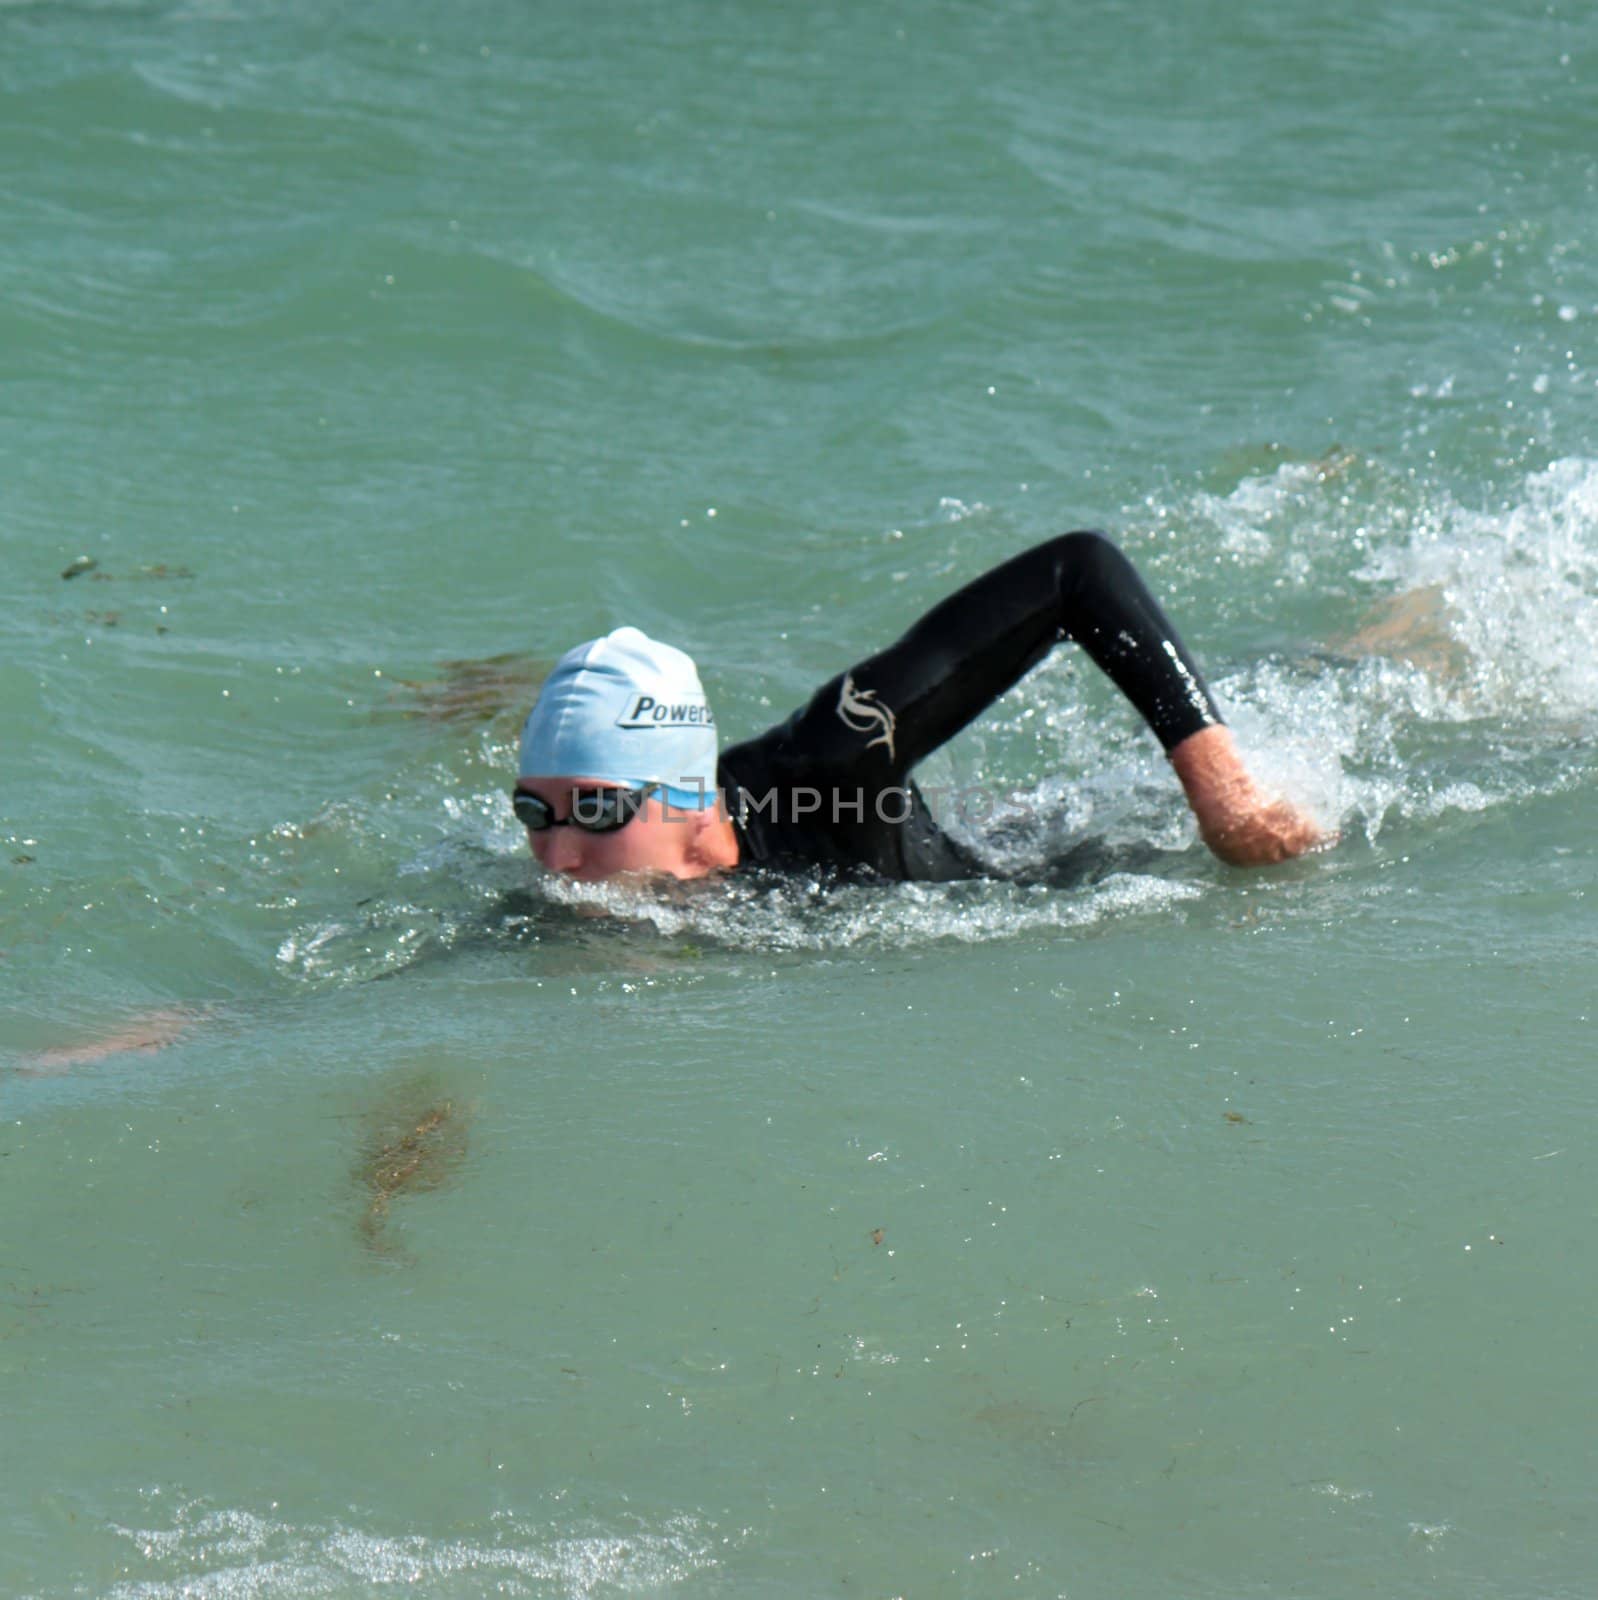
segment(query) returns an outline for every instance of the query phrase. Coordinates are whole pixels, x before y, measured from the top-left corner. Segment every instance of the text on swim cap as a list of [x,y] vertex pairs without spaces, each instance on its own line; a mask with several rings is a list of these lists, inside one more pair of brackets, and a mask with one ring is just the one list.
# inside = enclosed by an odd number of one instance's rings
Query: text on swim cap
[[662,702],[647,694],[639,694],[630,702],[628,707],[615,724],[623,729],[683,726],[715,727],[714,718],[707,704],[701,700]]

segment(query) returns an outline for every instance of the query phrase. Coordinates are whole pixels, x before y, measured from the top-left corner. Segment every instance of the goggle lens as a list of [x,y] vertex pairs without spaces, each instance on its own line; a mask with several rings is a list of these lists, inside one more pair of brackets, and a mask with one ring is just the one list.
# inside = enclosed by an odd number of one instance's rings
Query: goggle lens
[[533,832],[541,832],[557,826],[573,825],[586,832],[600,834],[616,831],[627,824],[640,812],[652,785],[641,789],[609,788],[581,789],[573,792],[571,814],[563,819],[557,818],[549,804],[538,795],[520,790],[513,791],[512,802],[516,817]]

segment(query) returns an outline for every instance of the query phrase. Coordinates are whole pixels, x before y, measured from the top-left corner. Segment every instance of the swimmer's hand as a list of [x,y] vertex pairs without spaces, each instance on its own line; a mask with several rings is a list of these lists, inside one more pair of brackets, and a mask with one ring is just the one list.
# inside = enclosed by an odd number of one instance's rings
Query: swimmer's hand
[[1284,861],[1317,847],[1333,844],[1338,835],[1325,833],[1317,823],[1286,800],[1269,798],[1258,789],[1237,751],[1229,728],[1218,725],[1199,730],[1174,748],[1169,754],[1207,846],[1222,860],[1237,866],[1258,866]]

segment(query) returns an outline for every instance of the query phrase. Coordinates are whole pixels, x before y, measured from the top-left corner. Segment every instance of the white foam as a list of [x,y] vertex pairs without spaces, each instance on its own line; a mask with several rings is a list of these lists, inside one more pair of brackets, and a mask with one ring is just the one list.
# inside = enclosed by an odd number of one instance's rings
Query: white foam
[[[1277,570],[1285,583],[1338,592],[1357,585],[1342,637],[1307,642],[1304,656],[1262,660],[1217,677],[1214,685],[1254,769],[1268,785],[1296,797],[1320,818],[1375,838],[1391,817],[1432,819],[1452,812],[1478,812],[1580,782],[1581,763],[1558,753],[1590,737],[1598,719],[1598,460],[1564,459],[1527,476],[1497,509],[1471,508],[1443,489],[1421,488],[1365,463],[1349,471],[1363,476],[1354,484],[1315,465],[1292,464],[1246,479],[1228,496],[1195,495],[1191,509],[1232,559]],[[1394,641],[1386,657],[1347,642],[1373,609],[1425,593],[1430,603],[1414,660]],[[1161,523],[1179,524],[1185,508],[1160,509]]]
[[1404,589],[1439,587],[1446,605],[1445,625],[1470,658],[1470,666],[1452,709],[1459,715],[1534,713],[1591,719],[1598,704],[1598,461],[1576,458],[1557,461],[1526,479],[1521,497],[1495,510],[1475,510],[1440,494],[1426,504],[1405,537],[1375,547],[1360,576]]
[[431,1538],[417,1534],[383,1535],[347,1527],[301,1526],[241,1510],[209,1508],[199,1501],[178,1505],[170,1527],[140,1528],[114,1527],[146,1570],[104,1591],[108,1600],[299,1600],[305,1597],[412,1591],[424,1583],[428,1595],[556,1595],[578,1600],[597,1594],[653,1592],[715,1567],[730,1542],[697,1517],[675,1514],[652,1524],[630,1518],[626,1528],[601,1531],[542,1527],[499,1513],[484,1538]]
[[1048,887],[979,880],[954,883],[827,884],[803,877],[776,884],[737,881],[714,885],[709,892],[678,897],[655,886],[633,886],[614,881],[587,885],[554,878],[541,880],[540,890],[552,903],[600,909],[618,917],[647,923],[664,936],[697,935],[742,949],[789,950],[903,949],[949,940],[972,944],[1039,931],[1080,929],[1108,919],[1160,912],[1203,895],[1199,885],[1118,871],[1085,891],[1062,892]]

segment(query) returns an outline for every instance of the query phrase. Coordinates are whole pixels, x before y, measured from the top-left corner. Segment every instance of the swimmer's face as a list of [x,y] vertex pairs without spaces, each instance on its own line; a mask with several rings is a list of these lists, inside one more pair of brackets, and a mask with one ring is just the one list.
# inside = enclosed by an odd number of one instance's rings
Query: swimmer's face
[[[573,824],[527,831],[532,852],[543,868],[580,881],[597,881],[624,873],[661,873],[682,878],[702,876],[708,868],[696,849],[700,831],[709,814],[684,812],[651,794],[631,820],[611,832],[593,833]],[[519,778],[516,788],[542,798],[557,820],[571,818],[579,795],[617,786],[581,778]]]

